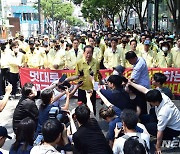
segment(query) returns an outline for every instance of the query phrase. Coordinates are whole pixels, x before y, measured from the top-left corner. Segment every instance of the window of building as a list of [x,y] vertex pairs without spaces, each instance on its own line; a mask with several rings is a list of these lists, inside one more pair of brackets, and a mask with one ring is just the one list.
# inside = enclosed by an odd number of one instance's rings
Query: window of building
[[31,14],[33,15],[33,20],[38,20],[38,14],[36,13]]
[[23,20],[31,20],[31,13],[23,13]]

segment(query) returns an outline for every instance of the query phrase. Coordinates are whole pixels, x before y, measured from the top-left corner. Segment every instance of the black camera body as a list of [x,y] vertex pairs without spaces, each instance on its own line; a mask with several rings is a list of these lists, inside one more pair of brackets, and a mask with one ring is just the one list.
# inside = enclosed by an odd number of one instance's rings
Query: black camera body
[[49,119],[56,119],[62,123],[67,124],[69,123],[69,119],[67,113],[68,115],[68,112],[60,110],[59,107],[52,107],[49,112]]
[[66,90],[68,86],[69,89],[71,86],[71,85],[68,81],[64,81],[62,84],[58,85],[58,88],[62,90]]

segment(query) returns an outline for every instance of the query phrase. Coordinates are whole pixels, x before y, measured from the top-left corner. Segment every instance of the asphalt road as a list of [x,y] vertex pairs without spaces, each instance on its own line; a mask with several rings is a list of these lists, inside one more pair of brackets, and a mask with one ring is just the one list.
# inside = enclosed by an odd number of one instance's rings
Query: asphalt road
[[[8,154],[9,152],[9,150],[12,144],[15,140],[15,136],[12,129],[12,118],[14,110],[18,102],[17,98],[16,100],[9,100],[6,106],[2,112],[0,114],[0,124],[1,126],[5,126],[7,129],[9,134],[13,139],[11,140],[7,139],[4,145],[0,151],[4,152],[2,153],[4,154]],[[179,148],[173,149],[165,149],[163,150],[163,154],[179,154],[180,152],[180,146],[179,144]],[[100,119],[99,120],[98,114],[97,115],[97,119],[101,128],[102,128],[103,132],[104,133],[106,134],[108,127],[106,122]],[[71,110],[77,106],[77,99],[74,98],[70,100],[70,110]],[[99,103],[100,101],[101,100],[97,100],[97,113],[98,113],[99,109],[103,106]],[[177,105],[180,110],[180,100],[176,100],[178,101],[175,101],[176,107]],[[151,142],[152,147],[153,146],[153,142]]]

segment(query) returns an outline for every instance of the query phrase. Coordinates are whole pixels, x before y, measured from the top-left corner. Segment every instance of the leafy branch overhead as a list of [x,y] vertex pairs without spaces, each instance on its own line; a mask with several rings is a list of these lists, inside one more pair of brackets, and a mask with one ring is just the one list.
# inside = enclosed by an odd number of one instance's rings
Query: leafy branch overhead
[[52,17],[58,20],[66,20],[64,19],[68,16],[71,16],[74,10],[73,5],[70,3],[64,3],[60,0],[41,0],[41,7],[46,18],[47,17]]

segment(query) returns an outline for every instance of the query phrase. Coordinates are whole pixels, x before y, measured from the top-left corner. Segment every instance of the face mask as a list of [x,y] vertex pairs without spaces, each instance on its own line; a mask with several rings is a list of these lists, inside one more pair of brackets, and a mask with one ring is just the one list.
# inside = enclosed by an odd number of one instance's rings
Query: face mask
[[19,50],[20,49],[16,48],[13,50],[15,54],[17,54]]
[[136,38],[137,36],[137,34],[133,34],[133,37]]
[[162,51],[167,52],[168,50],[168,48],[164,46],[162,47]]

